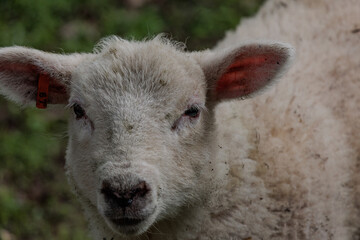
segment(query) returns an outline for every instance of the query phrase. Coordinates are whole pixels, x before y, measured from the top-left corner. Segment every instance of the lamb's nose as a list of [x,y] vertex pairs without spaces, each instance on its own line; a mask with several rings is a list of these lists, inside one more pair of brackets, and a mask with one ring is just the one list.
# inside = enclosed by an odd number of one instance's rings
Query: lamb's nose
[[117,204],[119,208],[120,207],[124,209],[132,204],[134,199],[140,199],[144,197],[149,190],[149,188],[146,182],[144,181],[139,182],[138,184],[134,186],[127,189],[120,189],[115,186],[110,182],[105,180],[104,182],[103,180],[102,186],[101,193],[104,194],[106,201],[112,202]]

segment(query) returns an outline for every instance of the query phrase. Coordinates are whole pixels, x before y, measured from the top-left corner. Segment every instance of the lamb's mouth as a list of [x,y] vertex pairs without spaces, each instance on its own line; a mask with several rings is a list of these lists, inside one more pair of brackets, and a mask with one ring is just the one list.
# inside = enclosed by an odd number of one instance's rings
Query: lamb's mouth
[[110,228],[115,232],[121,235],[126,236],[134,236],[139,235],[146,231],[151,224],[153,223],[156,216],[156,214],[154,214],[156,207],[155,207],[151,214],[143,216],[117,216],[113,214],[105,214],[104,216],[105,220]]
[[117,226],[127,226],[131,227],[132,226],[136,226],[141,223],[144,219],[128,218],[124,217],[126,218],[121,218],[111,219],[111,222]]

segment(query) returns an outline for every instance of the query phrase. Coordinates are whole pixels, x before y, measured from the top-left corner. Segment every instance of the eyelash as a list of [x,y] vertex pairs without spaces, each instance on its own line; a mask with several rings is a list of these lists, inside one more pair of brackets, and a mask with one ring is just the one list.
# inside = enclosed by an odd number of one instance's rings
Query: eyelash
[[201,109],[201,107],[196,105],[193,105],[185,111],[183,113],[180,118],[177,119],[173,124],[171,128],[173,130],[179,129],[177,128],[182,125],[184,124],[182,123],[185,119],[182,118],[187,117],[189,118],[187,119],[191,122],[195,121],[200,115]]
[[72,106],[74,112],[76,116],[77,121],[78,120],[86,116],[85,110],[78,104],[76,103],[75,102]]
[[183,115],[187,116],[191,118],[196,118],[198,117],[200,113],[200,109],[196,106],[191,106],[190,108],[185,111]]

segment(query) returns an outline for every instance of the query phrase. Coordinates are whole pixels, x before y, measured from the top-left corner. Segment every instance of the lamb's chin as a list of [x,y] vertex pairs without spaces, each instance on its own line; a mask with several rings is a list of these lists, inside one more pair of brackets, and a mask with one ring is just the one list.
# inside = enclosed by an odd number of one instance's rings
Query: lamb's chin
[[124,236],[136,236],[140,235],[145,232],[148,228],[145,224],[141,222],[137,223],[132,223],[134,222],[132,221],[137,222],[142,220],[124,219],[120,219],[122,220],[118,220],[124,222],[128,221],[129,223],[116,224],[116,223],[111,222],[107,221],[108,226],[110,227],[113,232],[119,235]]

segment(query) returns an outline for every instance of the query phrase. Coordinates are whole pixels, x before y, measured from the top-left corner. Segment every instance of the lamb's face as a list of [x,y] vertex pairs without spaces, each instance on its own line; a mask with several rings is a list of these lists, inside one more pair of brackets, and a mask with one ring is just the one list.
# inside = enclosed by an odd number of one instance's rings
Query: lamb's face
[[86,61],[77,68],[73,75],[69,102],[74,112],[70,118],[69,145],[67,156],[68,171],[79,193],[95,207],[111,229],[115,232],[126,235],[140,234],[148,229],[155,221],[176,214],[184,204],[195,203],[202,191],[200,181],[206,157],[205,126],[204,120],[208,114],[205,110],[205,80],[200,66],[190,57],[171,46],[165,46],[157,42],[137,43],[119,42],[105,48],[95,56]]

